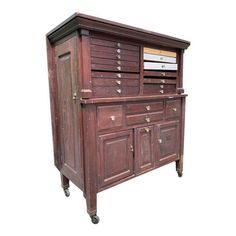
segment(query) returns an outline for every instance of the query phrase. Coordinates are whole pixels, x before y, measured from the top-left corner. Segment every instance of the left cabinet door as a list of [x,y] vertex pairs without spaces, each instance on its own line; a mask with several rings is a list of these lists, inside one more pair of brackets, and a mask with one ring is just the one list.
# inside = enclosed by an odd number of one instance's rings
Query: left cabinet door
[[133,130],[127,130],[129,131],[124,131],[113,133],[101,135],[100,134],[98,142],[99,156],[99,161],[98,165],[99,169],[99,187],[101,188],[114,183],[123,179],[129,176],[133,175],[134,171],[133,148]]

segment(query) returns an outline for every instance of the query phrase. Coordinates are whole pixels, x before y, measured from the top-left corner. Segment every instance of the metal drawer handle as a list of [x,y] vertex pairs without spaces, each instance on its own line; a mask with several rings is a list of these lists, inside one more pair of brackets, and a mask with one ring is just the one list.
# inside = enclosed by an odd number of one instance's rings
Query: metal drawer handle
[[151,130],[150,129],[146,127],[144,128],[147,133]]
[[121,59],[121,55],[119,55],[115,56],[119,59]]
[[120,65],[119,67],[118,65],[117,70],[119,70],[120,72],[121,68]]
[[160,60],[163,60],[165,58],[161,57],[160,56]]
[[161,145],[162,142],[162,139],[158,139],[158,141]]
[[164,81],[162,78],[161,83],[165,83],[165,79]]
[[121,94],[122,90],[120,89],[115,90],[117,91],[117,93]]
[[117,47],[121,47],[121,43],[117,43]]
[[172,109],[175,113],[177,110],[177,108],[172,108]]
[[120,80],[116,80],[116,84],[121,85],[121,81]]
[[134,152],[134,148],[133,145],[130,145],[130,151],[133,152]]
[[165,68],[165,65],[161,65],[162,68]]
[[149,123],[150,122],[150,118],[148,117],[144,119],[147,121],[145,122]]
[[151,109],[150,105],[147,105],[146,108],[147,111],[150,111]]
[[118,78],[121,78],[121,74],[116,74]]
[[117,49],[117,53],[121,53],[121,50],[119,49]]
[[121,65],[121,61],[117,61],[117,64],[120,65]]
[[110,119],[113,121],[115,121],[115,116],[113,115],[109,117],[111,118]]
[[160,90],[160,93],[163,94],[164,94],[164,90]]
[[76,100],[77,96],[77,93],[75,92],[74,91],[72,99],[75,100]]
[[163,90],[164,86],[165,85],[160,85],[160,89],[161,87]]
[[161,76],[166,76],[166,73],[165,72],[161,72]]

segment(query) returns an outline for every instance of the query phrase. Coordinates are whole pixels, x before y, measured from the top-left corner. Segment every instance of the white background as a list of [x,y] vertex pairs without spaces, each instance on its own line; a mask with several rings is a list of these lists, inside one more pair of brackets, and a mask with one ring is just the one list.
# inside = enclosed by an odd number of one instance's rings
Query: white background
[[[1,1],[0,14],[1,47],[0,66],[0,174],[0,234],[5,236],[12,235],[107,235],[173,235],[177,236],[214,235],[236,235],[235,222],[236,214],[235,191],[236,171],[235,138],[236,130],[235,99],[236,37],[235,30],[236,14],[233,0],[215,1],[200,0],[196,1],[179,0],[111,1],[100,0],[96,1],[83,0],[13,1]],[[93,225],[87,215],[85,201],[80,190],[71,185],[71,198],[65,198],[60,185],[59,173],[53,165],[53,157],[46,56],[45,34],[76,11],[182,38],[191,41],[191,45],[185,53],[184,76],[185,91],[190,95],[187,99],[184,177],[178,178],[173,164],[169,165],[98,194],[98,214],[102,221],[97,225]]]

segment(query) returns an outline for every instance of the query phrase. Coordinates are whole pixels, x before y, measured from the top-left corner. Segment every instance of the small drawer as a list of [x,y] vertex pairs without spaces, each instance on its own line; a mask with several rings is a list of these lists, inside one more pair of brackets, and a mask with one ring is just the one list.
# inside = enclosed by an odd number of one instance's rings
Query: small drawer
[[126,73],[122,73],[106,72],[98,72],[92,71],[92,78],[95,79],[139,79],[139,74]]
[[156,55],[147,53],[144,53],[143,59],[147,61],[154,61],[163,62],[172,63],[176,63],[176,58],[172,57],[164,56],[160,55]]
[[97,109],[97,115],[98,125],[98,129],[101,130],[117,127],[119,127],[123,125],[123,117],[124,119],[123,109],[122,105],[116,105],[112,106],[99,106]]
[[122,79],[116,78],[118,79],[93,79],[92,82],[93,86],[96,87],[116,86],[120,86],[124,87],[126,86],[128,87],[139,86],[139,80],[129,79]]
[[180,117],[181,113],[181,100],[177,99],[179,100],[167,100],[166,103],[165,114],[165,118],[168,119],[176,118]]
[[176,71],[178,68],[177,64],[162,63],[150,62],[144,62],[144,70],[167,70]]
[[177,72],[171,72],[167,71],[163,72],[159,71],[144,71],[144,76],[147,77],[165,77],[169,78],[168,77],[172,78],[176,78],[177,76]]
[[131,66],[121,65],[123,66],[119,65],[111,65],[95,64],[91,64],[91,66],[92,70],[96,70],[111,71],[122,72],[120,71],[129,72],[139,72],[139,66]]
[[144,114],[128,115],[126,117],[127,125],[146,124],[147,124],[151,122],[154,122],[162,120],[164,115],[163,114],[162,110],[161,112],[146,113]]
[[176,94],[176,85],[174,84],[144,84],[143,90],[143,94],[145,95],[149,95],[153,94],[157,95],[174,94]]
[[108,65],[121,66],[122,66],[139,67],[139,63],[138,62],[130,61],[124,61],[120,59],[117,58],[116,60],[106,59],[99,58],[93,57],[91,59],[91,63],[94,64]]
[[165,108],[164,107],[163,101],[158,101],[160,102],[151,102],[141,103],[127,104],[126,107],[126,113],[129,114],[143,113],[152,112],[161,111]]
[[176,52],[170,51],[159,49],[150,48],[144,47],[144,53],[147,53],[157,55],[161,55],[165,56],[172,57],[176,58],[177,54]]

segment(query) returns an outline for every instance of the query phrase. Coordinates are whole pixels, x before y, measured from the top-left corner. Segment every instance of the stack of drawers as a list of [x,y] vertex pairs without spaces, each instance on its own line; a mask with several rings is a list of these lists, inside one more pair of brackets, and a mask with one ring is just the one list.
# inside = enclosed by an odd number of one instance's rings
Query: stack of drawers
[[176,93],[176,80],[178,67],[176,57],[177,56],[176,52],[169,51],[150,48],[144,47],[143,59],[144,61],[144,85],[143,92],[145,95],[152,94],[167,94]]
[[139,73],[140,69],[139,64],[139,57],[140,51],[138,46],[132,45],[117,41],[106,40],[92,37],[90,41],[91,60],[92,78],[92,82],[94,97],[110,97],[123,96],[138,95],[139,91]]

